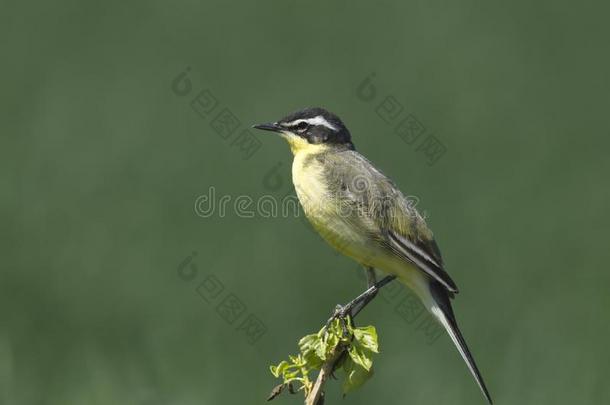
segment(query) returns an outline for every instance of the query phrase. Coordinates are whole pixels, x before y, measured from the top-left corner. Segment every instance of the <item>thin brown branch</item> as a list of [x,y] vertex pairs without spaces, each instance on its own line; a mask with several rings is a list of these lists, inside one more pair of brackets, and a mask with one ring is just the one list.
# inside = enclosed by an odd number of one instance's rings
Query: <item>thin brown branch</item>
[[319,373],[311,391],[305,399],[305,405],[323,405],[324,398],[323,397],[324,393],[323,388],[326,381],[333,373],[337,363],[347,348],[347,346],[342,344],[338,344],[322,367]]

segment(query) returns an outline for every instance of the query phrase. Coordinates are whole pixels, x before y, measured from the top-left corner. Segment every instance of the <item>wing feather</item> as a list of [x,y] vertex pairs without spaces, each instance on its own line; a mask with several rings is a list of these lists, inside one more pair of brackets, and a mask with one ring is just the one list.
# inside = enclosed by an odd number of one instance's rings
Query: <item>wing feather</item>
[[458,289],[455,283],[444,269],[442,257],[433,236],[424,219],[412,204],[395,185],[392,181],[377,169],[364,157],[354,150],[328,155],[323,157],[327,166],[330,180],[335,183],[333,190],[343,189],[341,199],[345,203],[357,207],[357,212],[364,213],[358,220],[363,223],[363,229],[369,228],[391,252],[407,262],[412,264],[445,287],[449,293],[457,293]]
[[389,244],[393,250],[408,261],[414,264],[420,269],[443,285],[449,292],[458,293],[458,289],[455,283],[444,269],[442,264],[433,259],[426,251],[427,243],[415,243],[407,237],[399,234],[390,229],[388,233]]

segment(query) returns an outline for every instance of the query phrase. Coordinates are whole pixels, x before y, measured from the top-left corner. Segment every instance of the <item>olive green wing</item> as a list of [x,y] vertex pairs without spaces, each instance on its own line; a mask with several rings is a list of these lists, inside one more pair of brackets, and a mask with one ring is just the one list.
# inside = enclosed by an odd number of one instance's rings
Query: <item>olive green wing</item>
[[358,215],[354,220],[362,223],[361,229],[369,229],[376,239],[398,257],[415,266],[442,285],[451,293],[458,293],[458,288],[444,268],[442,257],[431,231],[412,203],[398,189],[391,180],[373,166],[366,158],[354,151],[327,157],[326,165],[329,169],[329,181],[334,182],[332,189],[341,190],[341,200],[346,204],[350,204]]

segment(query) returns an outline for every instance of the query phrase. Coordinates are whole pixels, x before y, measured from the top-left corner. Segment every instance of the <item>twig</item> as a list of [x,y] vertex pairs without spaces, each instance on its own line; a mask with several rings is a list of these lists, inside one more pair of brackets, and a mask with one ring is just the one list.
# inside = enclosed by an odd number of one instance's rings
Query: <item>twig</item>
[[347,346],[340,344],[336,346],[333,352],[326,362],[323,365],[319,373],[312,389],[308,396],[305,399],[305,405],[323,405],[324,401],[324,394],[323,387],[326,381],[333,373],[337,363],[347,348]]
[[[315,383],[311,391],[305,400],[305,405],[323,405],[324,398],[323,387],[327,379],[333,372],[338,361],[347,349],[347,345],[338,344],[331,355],[323,365],[319,373]],[[388,276],[375,283],[374,273],[367,272],[369,287],[366,291],[347,305],[350,309],[351,314],[346,314],[352,321],[375,297],[379,289],[395,279],[395,276]]]
[[[324,393],[323,388],[330,375],[331,377],[339,361],[349,347],[349,343],[339,343],[333,350],[322,366],[311,390],[305,398],[305,405],[324,405]],[[387,276],[378,282],[374,281],[374,273],[367,272],[369,287],[366,291],[342,308],[339,306],[340,312],[336,312],[330,320],[340,318],[344,323],[346,318],[349,318],[354,326],[353,320],[375,297],[379,289],[395,279],[395,276]],[[282,384],[274,388],[268,399],[268,401],[273,399],[280,394],[286,385]]]

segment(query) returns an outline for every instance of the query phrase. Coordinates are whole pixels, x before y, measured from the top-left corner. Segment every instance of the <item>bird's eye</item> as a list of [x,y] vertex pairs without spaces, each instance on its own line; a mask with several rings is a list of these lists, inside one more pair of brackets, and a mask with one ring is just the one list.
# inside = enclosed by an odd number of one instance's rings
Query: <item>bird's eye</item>
[[306,122],[302,121],[296,127],[297,131],[302,132],[306,130],[309,126]]

